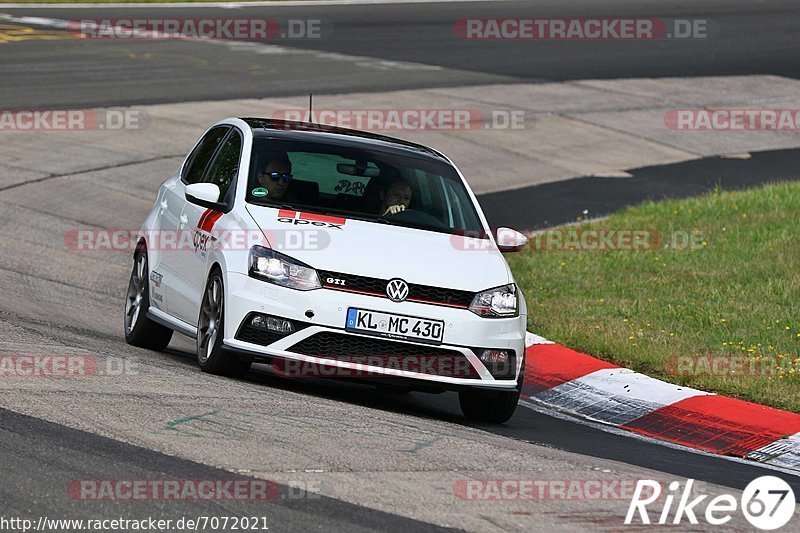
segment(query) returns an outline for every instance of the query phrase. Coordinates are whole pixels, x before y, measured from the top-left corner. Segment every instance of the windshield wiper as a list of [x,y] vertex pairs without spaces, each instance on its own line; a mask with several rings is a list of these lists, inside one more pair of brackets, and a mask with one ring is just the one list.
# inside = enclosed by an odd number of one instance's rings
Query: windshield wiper
[[248,202],[256,205],[276,208],[297,210],[294,207],[286,203],[279,202],[269,199],[254,199],[249,200]]
[[388,218],[383,216],[374,218],[365,214],[338,211],[310,206],[296,206],[286,203],[267,200],[253,203],[259,205],[296,211],[305,211],[324,215],[355,219],[370,222],[377,222],[383,224],[404,227],[415,227],[404,224],[390,221]]

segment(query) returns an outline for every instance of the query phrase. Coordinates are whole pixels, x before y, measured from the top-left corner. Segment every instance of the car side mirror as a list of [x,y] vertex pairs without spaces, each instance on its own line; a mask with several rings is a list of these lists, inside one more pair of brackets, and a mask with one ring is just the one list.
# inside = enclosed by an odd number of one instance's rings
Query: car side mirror
[[220,211],[224,209],[225,205],[219,202],[220,196],[220,189],[218,185],[211,183],[195,183],[187,185],[185,192],[186,200],[194,204],[211,209]]
[[524,249],[529,239],[522,233],[512,229],[504,227],[501,227],[496,230],[496,239],[498,247],[501,252],[515,252]]

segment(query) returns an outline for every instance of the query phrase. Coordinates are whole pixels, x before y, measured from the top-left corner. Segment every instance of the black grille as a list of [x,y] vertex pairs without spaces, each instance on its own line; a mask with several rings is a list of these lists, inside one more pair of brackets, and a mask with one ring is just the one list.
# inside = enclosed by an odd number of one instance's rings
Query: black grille
[[[286,336],[286,334],[279,333],[253,326],[250,323],[253,317],[259,313],[249,313],[242,322],[235,339],[263,346],[267,346],[277,341]],[[292,323],[296,331],[302,330],[310,325],[307,323],[291,320]]]
[[309,337],[290,347],[288,351],[315,357],[340,361],[447,377],[479,379],[478,373],[463,354],[458,351],[357,336],[332,332],[320,332]]
[[318,271],[322,286],[330,289],[357,292],[364,292],[376,295],[386,296],[385,292],[387,281],[381,279],[340,273],[328,271]]
[[[389,280],[327,271],[319,271],[321,282],[324,287],[329,289],[363,293],[375,296],[386,298],[386,286]],[[455,307],[468,308],[476,294],[468,291],[435,287],[409,283],[409,294],[406,300],[410,301]]]
[[420,285],[409,284],[409,300],[427,302],[458,307],[468,308],[474,298],[475,294],[471,292]]
[[284,337],[284,335],[252,326],[248,324],[244,324],[235,338],[242,341],[265,346],[269,345]]

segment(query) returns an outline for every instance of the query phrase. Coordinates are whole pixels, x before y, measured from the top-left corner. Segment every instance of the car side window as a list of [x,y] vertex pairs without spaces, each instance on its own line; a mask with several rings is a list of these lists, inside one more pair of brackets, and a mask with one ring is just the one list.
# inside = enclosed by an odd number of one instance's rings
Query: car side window
[[233,129],[218,152],[202,182],[217,184],[220,189],[220,201],[225,202],[232,183],[237,177],[238,173],[243,142],[242,137],[237,129]]
[[185,183],[190,184],[197,183],[201,181],[210,160],[213,155],[229,130],[230,126],[220,126],[211,129],[198,144],[189,157],[183,171],[182,179]]

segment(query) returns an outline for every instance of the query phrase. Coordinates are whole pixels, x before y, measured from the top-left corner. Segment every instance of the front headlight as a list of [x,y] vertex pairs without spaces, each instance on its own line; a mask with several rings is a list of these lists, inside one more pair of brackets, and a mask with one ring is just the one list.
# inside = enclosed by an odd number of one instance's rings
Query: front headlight
[[518,315],[518,307],[517,290],[515,284],[509,284],[484,291],[475,295],[469,309],[480,316],[490,318],[513,317]]
[[255,246],[250,249],[249,268],[249,275],[267,282],[299,290],[309,290],[316,289],[321,287],[317,273],[313,268],[278,252],[261,246]]

